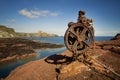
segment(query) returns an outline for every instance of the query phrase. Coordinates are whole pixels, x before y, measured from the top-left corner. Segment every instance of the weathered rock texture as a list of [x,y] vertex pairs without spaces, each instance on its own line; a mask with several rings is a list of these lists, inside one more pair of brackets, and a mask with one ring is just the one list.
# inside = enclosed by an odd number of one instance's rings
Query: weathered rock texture
[[[64,53],[52,55],[46,58],[39,60],[30,62],[24,65],[19,67],[13,71],[11,73],[5,80],[120,80],[120,77],[119,77],[113,73],[108,70],[105,70],[103,67],[97,66],[97,61],[96,63],[93,59],[94,66],[97,68],[95,69],[83,63],[77,61],[73,62],[71,62],[71,59],[72,53],[68,51],[65,51]],[[120,74],[120,39],[114,39],[114,40],[99,42],[94,43],[96,44],[94,51],[93,49],[90,49],[87,53],[94,59],[105,65],[110,68],[117,73]]]
[[8,62],[8,61],[12,60],[25,58],[29,57],[33,57],[37,55],[37,54],[34,50],[34,49],[38,49],[53,48],[59,48],[64,46],[62,45],[58,45],[54,44],[46,43],[37,42],[25,39],[19,38],[0,38],[0,63]]

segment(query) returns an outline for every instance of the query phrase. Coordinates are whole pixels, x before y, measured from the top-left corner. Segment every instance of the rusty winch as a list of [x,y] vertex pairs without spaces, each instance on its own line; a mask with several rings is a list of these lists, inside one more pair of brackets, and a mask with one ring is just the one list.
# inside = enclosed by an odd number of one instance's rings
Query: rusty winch
[[[69,22],[68,25],[68,29],[66,31],[64,38],[65,44],[69,51],[70,50],[73,54],[72,61],[77,60],[80,62],[82,62],[88,65],[89,65],[90,69],[91,68],[97,69],[93,62],[94,61],[98,65],[103,67],[103,69],[107,70],[115,74],[117,78],[118,76],[120,79],[120,74],[116,73],[115,71],[103,64],[97,60],[93,58],[87,53],[88,49],[93,48],[94,50],[94,35],[93,20],[91,19],[87,19],[85,16],[85,11],[81,11],[83,10],[79,11],[78,21],[76,23],[72,22]],[[92,59],[92,63],[91,61]]]
[[79,11],[78,21],[76,23],[72,22],[69,22],[68,25],[68,29],[66,31],[64,38],[65,44],[69,51],[70,50],[72,53],[73,51],[73,58],[74,58],[80,55],[81,54],[82,54],[88,50],[94,43],[94,35],[93,20],[91,19],[87,19],[85,16],[85,11],[81,11],[83,10]]

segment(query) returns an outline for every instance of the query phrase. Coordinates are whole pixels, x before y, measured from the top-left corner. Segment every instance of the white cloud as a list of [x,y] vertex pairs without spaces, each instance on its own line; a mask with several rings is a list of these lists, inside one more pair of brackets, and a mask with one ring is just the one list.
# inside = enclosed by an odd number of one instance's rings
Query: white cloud
[[8,22],[16,22],[16,20],[14,19],[7,19]]
[[29,18],[37,18],[39,16],[33,13],[31,12],[33,11],[29,11],[25,9],[23,9],[19,11],[20,14]]
[[56,13],[52,13],[49,15],[54,16],[58,16],[60,14]]
[[31,19],[35,18],[39,18],[41,16],[58,16],[60,14],[53,12],[48,11],[50,10],[32,10],[22,9],[19,11],[19,15],[20,14],[29,18],[33,18]]

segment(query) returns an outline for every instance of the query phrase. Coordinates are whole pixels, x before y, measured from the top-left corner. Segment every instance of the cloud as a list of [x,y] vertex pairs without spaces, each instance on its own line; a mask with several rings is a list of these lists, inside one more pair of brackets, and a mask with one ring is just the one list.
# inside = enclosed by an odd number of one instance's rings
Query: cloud
[[49,15],[54,16],[58,16],[60,14],[56,13],[52,13]]
[[7,19],[8,22],[16,22],[16,20],[14,19]]
[[58,16],[59,14],[55,12],[52,12],[48,10],[33,10],[21,9],[20,11],[19,9],[19,14],[20,14],[27,17],[32,19],[41,17],[42,16]]

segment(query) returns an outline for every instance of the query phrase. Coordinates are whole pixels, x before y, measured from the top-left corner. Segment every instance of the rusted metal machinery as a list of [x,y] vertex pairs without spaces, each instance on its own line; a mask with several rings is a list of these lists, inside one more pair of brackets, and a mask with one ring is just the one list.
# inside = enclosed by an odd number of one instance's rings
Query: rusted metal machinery
[[83,10],[79,11],[78,21],[76,23],[72,22],[69,22],[68,25],[68,29],[66,31],[64,38],[65,44],[69,51],[70,50],[73,54],[73,61],[76,61],[77,60],[86,64],[95,69],[95,66],[91,65],[94,63],[92,62],[90,61],[92,60],[98,64],[98,65],[102,66],[105,70],[109,70],[110,71],[120,78],[120,74],[117,73],[113,70],[103,64],[98,61],[94,59],[87,53],[88,49],[93,48],[94,50],[94,32],[93,23],[92,19],[87,19],[85,16],[85,11],[81,11]]
[[78,21],[75,23],[73,22],[69,22],[68,25],[68,29],[66,31],[64,38],[65,44],[69,51],[70,50],[72,53],[73,51],[73,58],[76,58],[80,55],[87,51],[90,47],[94,45],[94,32],[93,23],[92,19],[87,19],[85,16],[85,11],[81,11],[83,10],[79,11]]

